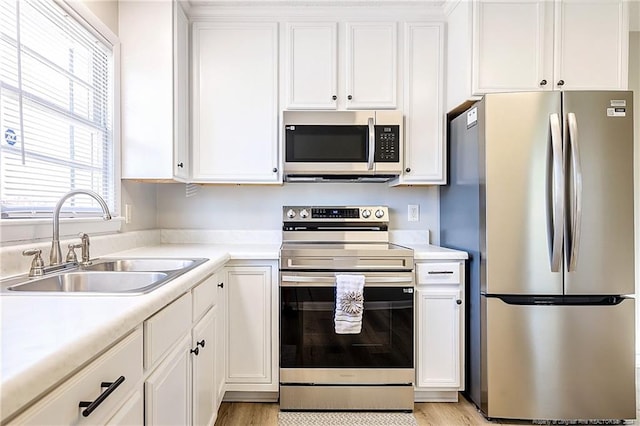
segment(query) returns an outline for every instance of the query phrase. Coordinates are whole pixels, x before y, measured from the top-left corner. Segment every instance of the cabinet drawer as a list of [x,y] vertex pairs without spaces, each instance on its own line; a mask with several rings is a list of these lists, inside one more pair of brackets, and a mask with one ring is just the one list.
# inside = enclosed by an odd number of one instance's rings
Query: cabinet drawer
[[460,284],[460,272],[461,266],[459,262],[429,262],[427,263],[418,263],[416,266],[417,284]]
[[213,274],[198,285],[192,290],[193,300],[193,322],[196,322],[209,308],[217,303],[217,296],[218,274]]
[[189,292],[167,306],[144,322],[144,368],[149,369],[167,352],[178,339],[188,333],[192,320],[192,294]]
[[[124,403],[125,397],[129,396],[134,388],[141,385],[143,344],[142,330],[139,328],[116,345],[38,402],[23,414],[10,423],[15,425],[74,424],[105,424]],[[80,401],[92,402],[107,391],[107,387],[101,388],[102,383],[117,383],[119,380],[121,384],[111,386],[112,392],[87,416],[83,416],[84,408],[79,408]]]

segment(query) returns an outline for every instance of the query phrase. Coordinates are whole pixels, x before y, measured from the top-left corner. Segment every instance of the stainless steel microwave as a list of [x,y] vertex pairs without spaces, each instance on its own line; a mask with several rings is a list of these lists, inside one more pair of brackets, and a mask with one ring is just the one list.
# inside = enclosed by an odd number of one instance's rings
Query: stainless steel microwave
[[349,180],[356,181],[383,181],[398,176],[403,171],[403,114],[399,111],[389,111],[370,110],[366,111],[287,111],[283,112],[284,136],[284,174],[287,181]]

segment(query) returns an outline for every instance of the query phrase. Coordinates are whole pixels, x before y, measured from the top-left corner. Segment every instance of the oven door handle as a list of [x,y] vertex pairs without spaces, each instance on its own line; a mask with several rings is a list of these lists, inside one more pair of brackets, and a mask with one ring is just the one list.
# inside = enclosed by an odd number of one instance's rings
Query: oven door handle
[[[297,276],[283,275],[281,278],[281,286],[296,286],[290,283],[303,283],[307,286],[321,286],[325,287],[329,284],[335,284],[336,276]],[[413,285],[413,275],[404,277],[400,276],[386,277],[376,277],[378,276],[369,277],[365,276],[365,285],[370,284],[396,284],[405,283],[409,285]]]

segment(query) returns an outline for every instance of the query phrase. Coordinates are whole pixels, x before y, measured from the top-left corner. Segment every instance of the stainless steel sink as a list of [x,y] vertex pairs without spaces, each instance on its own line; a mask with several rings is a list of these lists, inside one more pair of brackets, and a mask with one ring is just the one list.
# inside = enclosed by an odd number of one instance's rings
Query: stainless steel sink
[[207,261],[205,258],[187,259],[155,258],[121,258],[119,259],[96,259],[91,265],[78,267],[58,273],[36,278],[30,278],[23,276],[0,281],[0,288],[4,294],[49,294],[104,295],[135,295],[147,293],[162,286],[177,277]]
[[44,277],[8,287],[8,291],[43,292],[73,292],[106,293],[139,292],[143,291],[146,287],[154,285],[166,279],[169,274],[162,272],[92,272],[82,271],[80,272],[68,272],[63,274]]
[[192,266],[201,259],[183,259],[161,258],[130,258],[126,259],[101,259],[94,261],[91,265],[82,267],[83,270],[90,271],[106,271],[129,272],[143,272],[172,271],[181,270]]

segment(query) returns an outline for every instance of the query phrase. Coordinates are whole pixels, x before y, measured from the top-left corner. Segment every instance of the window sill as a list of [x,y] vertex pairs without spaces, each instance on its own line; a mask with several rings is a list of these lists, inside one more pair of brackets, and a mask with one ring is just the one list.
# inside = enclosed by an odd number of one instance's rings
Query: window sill
[[[52,219],[48,218],[44,219],[4,219],[0,220],[0,244],[13,243],[25,243],[31,241],[46,239],[52,240]],[[93,234],[115,233],[120,231],[124,221],[124,217],[115,217],[110,220],[104,220],[98,217],[92,218],[66,218],[60,219],[60,238],[72,237],[82,232]]]

